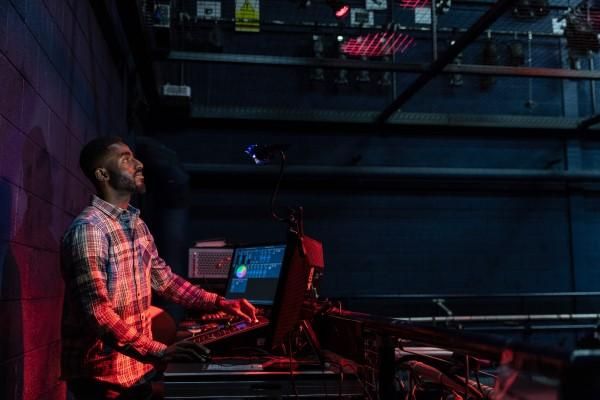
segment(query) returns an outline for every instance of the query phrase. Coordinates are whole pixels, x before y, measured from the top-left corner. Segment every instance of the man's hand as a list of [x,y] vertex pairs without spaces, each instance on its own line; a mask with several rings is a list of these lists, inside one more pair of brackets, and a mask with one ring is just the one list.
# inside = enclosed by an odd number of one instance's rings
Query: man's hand
[[210,359],[210,350],[203,345],[190,341],[182,341],[173,344],[166,348],[163,355],[160,360],[164,362],[190,361],[193,362],[208,362]]
[[230,300],[222,298],[219,298],[216,305],[220,310],[226,313],[231,315],[238,316],[249,322],[257,322],[256,313],[256,309],[248,300],[244,299],[232,299]]

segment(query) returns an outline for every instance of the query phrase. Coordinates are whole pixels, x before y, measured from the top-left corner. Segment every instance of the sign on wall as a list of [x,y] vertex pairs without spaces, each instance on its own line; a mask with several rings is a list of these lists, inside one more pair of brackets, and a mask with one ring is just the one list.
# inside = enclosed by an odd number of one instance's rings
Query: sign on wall
[[260,0],[236,0],[235,17],[235,30],[243,32],[260,32]]
[[196,4],[197,4],[196,11],[196,16],[201,19],[219,19],[221,16],[221,3],[217,1],[206,1],[198,0]]
[[366,0],[365,7],[368,10],[386,10],[387,8],[387,0]]

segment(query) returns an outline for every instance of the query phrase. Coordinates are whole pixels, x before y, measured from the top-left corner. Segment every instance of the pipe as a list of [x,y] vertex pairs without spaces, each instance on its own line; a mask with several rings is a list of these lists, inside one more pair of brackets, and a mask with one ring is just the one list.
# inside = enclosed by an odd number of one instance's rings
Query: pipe
[[[496,181],[555,182],[600,182],[600,170],[574,170],[570,171],[535,169],[456,168],[401,167],[359,166],[342,167],[338,166],[287,166],[286,173],[287,177],[306,178],[325,177],[329,179],[333,178],[368,179],[384,179],[388,180],[407,179],[476,180]],[[208,164],[186,163],[182,165],[188,173],[220,176],[251,177],[271,176],[275,172],[268,168],[253,168],[249,166],[238,164]]]
[[535,292],[513,293],[484,293],[480,294],[470,293],[445,294],[441,293],[429,294],[369,294],[345,296],[337,297],[341,299],[362,299],[383,300],[398,299],[396,300],[409,299],[431,299],[442,298],[446,299],[453,298],[497,298],[516,297],[525,298],[548,297],[595,297],[600,296],[600,292],[591,291],[589,292]]
[[[287,67],[349,69],[356,70],[387,71],[413,73],[431,73],[433,69],[425,64],[395,63],[391,62],[387,63],[374,61],[350,60],[327,58],[277,56],[261,55],[227,54],[180,51],[171,51],[166,58],[167,61],[182,62],[191,62],[214,63],[249,65],[259,65],[273,67]],[[518,77],[528,77],[558,79],[595,80],[600,79],[600,71],[578,70],[551,68],[518,67],[497,65],[453,64],[447,63],[437,73],[443,73],[473,75],[488,75]]]
[[566,351],[540,346],[515,342],[508,338],[503,338],[498,336],[484,335],[444,328],[425,326],[420,326],[404,321],[363,313],[352,312],[332,307],[325,315],[334,325],[336,320],[343,324],[351,323],[382,335],[388,335],[429,345],[463,353],[493,361],[507,363],[519,369],[543,374],[550,377],[559,377],[565,371],[568,366],[570,354]]
[[587,313],[585,314],[527,314],[505,315],[477,315],[455,316],[443,316],[421,317],[400,317],[392,318],[395,320],[413,322],[484,322],[507,321],[538,321],[542,320],[557,321],[565,321],[595,319],[600,321],[600,314],[592,313]]

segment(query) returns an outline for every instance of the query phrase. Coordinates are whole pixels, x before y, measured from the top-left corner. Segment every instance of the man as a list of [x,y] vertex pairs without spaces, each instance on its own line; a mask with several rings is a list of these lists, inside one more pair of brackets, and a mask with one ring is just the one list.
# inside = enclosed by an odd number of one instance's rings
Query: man
[[152,235],[139,216],[139,211],[130,205],[131,195],[145,191],[142,163],[135,158],[130,148],[117,137],[104,137],[92,141],[82,148],[79,165],[98,191],[91,203],[75,220],[64,235],[62,246],[62,268],[66,285],[62,329],[62,378],[67,380],[69,392],[77,399],[102,399],[106,398],[141,399],[150,397],[154,364],[180,358],[201,360],[204,355],[201,346],[190,343],[168,346],[153,340],[148,317],[152,290],[172,301],[188,307],[223,311],[251,321],[256,319],[255,308],[246,300],[227,300],[215,294],[196,287],[175,274],[158,254]]

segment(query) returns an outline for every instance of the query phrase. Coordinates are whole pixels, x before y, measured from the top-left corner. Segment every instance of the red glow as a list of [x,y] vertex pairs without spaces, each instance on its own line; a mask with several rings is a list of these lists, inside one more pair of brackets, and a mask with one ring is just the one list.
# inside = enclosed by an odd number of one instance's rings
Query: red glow
[[590,9],[589,12],[589,18],[592,29],[596,32],[600,32],[600,10],[596,9]]
[[351,8],[347,5],[344,5],[337,10],[336,10],[335,14],[336,18],[344,18],[349,13],[350,9]]
[[429,0],[400,0],[400,6],[406,8],[421,8],[425,7],[429,5]]
[[389,55],[399,52],[404,53],[414,42],[413,38],[405,34],[398,32],[383,32],[350,39],[341,45],[341,50],[344,54],[352,56],[358,56],[375,57]]

